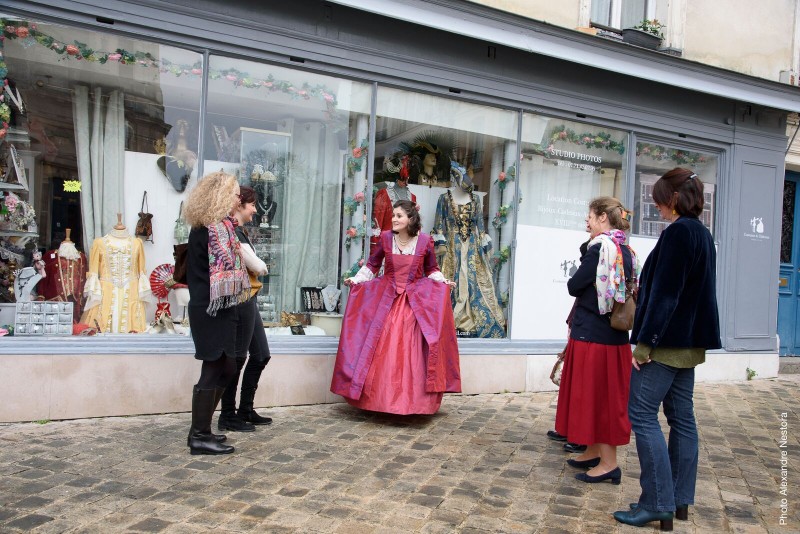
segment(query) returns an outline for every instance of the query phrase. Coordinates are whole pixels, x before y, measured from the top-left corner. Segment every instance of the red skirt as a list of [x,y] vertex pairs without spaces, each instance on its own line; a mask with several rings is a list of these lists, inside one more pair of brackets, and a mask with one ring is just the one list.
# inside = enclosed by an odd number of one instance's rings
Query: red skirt
[[559,391],[555,426],[558,433],[566,435],[569,442],[587,445],[598,443],[617,446],[628,444],[630,440],[631,425],[628,416],[628,402],[632,364],[632,352],[629,344],[619,345],[607,345],[568,339]]
[[366,410],[402,415],[417,414],[433,414],[438,411],[443,397],[443,392],[431,393],[425,390],[426,370],[426,359],[423,351],[424,337],[405,292],[395,298],[376,348],[373,360],[365,380],[360,399],[356,400],[344,397],[350,405]]

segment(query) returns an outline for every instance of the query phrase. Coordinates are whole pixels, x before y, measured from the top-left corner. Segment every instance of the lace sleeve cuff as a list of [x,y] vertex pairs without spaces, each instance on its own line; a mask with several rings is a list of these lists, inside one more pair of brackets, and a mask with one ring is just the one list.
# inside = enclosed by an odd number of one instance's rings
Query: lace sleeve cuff
[[87,279],[85,284],[84,293],[87,299],[84,310],[90,309],[100,304],[102,300],[102,292],[97,273],[88,272]]
[[149,277],[145,274],[141,273],[139,277],[138,285],[139,301],[151,302],[153,300],[153,296],[149,281]]
[[371,280],[375,278],[375,274],[365,265],[350,279],[355,284],[365,282]]
[[441,282],[445,282],[446,280],[444,276],[441,272],[437,270],[429,274],[428,277],[429,278],[436,281]]

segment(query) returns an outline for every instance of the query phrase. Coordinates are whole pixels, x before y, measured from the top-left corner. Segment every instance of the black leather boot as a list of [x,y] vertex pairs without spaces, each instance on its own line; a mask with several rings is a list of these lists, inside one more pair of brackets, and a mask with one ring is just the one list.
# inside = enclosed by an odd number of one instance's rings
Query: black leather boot
[[255,392],[256,392],[257,386],[247,386],[243,382],[241,392],[240,406],[238,412],[239,417],[244,421],[256,425],[268,425],[272,423],[272,418],[259,415],[253,408]]
[[[215,411],[222,393],[223,389],[219,388],[215,388],[214,405],[214,409]],[[227,436],[223,434],[216,434],[212,433],[212,435],[218,443],[222,443],[227,440]],[[189,433],[187,437],[187,446],[190,446],[192,432],[191,427]],[[194,386],[195,391],[198,386]]]
[[215,455],[220,454],[228,454],[234,452],[234,447],[223,444],[217,441],[211,431],[211,422],[215,406],[215,389],[201,389],[195,386],[193,390],[192,405],[192,423],[189,436],[188,443],[192,455],[205,454]]
[[261,375],[270,358],[260,360],[253,355],[253,349],[251,343],[251,356],[247,363],[242,377],[240,405],[238,412],[239,417],[244,421],[257,425],[268,425],[272,423],[272,418],[260,416],[253,408],[255,395]]

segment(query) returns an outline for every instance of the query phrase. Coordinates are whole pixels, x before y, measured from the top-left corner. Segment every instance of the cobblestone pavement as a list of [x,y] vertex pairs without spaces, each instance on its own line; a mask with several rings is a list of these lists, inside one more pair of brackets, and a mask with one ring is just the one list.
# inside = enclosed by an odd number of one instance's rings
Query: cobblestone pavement
[[[634,443],[620,450],[623,484],[585,484],[575,480],[560,445],[544,437],[554,421],[556,395],[552,393],[447,396],[437,416],[396,417],[362,412],[343,404],[266,409],[276,423],[253,433],[228,434],[238,452],[224,456],[190,456],[185,445],[189,414],[0,425],[0,531],[5,532],[304,532],[378,533],[387,532],[566,532],[651,532],[656,526],[639,529],[617,524],[609,514],[638,499],[638,467]],[[696,395],[701,444],[697,505],[691,508],[689,522],[675,522],[675,532],[800,532],[800,462],[799,374],[734,384],[698,385]],[[788,454],[787,526],[780,526],[781,451]],[[788,448],[780,449],[782,413],[786,413]]]

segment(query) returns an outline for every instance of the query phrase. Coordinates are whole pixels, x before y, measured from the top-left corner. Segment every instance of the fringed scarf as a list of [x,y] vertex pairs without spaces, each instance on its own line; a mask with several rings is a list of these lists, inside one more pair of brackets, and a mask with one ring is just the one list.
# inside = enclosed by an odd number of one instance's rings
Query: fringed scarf
[[[625,303],[625,278],[623,259],[621,248],[626,239],[625,233],[619,229],[598,234],[590,241],[588,247],[601,243],[600,257],[597,268],[595,285],[597,290],[598,306],[601,315],[611,312],[615,301]],[[637,284],[641,269],[637,256],[629,246],[632,257],[634,286]]]
[[240,250],[241,245],[234,231],[239,222],[231,217],[227,217],[220,222],[212,224],[207,227],[209,232],[208,247],[210,282],[210,302],[206,312],[211,316],[215,316],[219,310],[235,306],[248,300],[250,293],[250,284],[249,279]]

